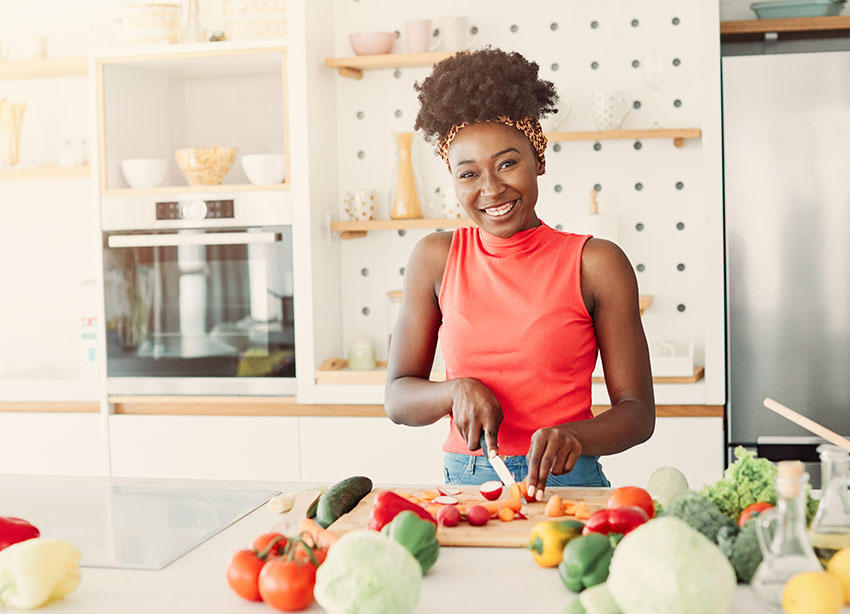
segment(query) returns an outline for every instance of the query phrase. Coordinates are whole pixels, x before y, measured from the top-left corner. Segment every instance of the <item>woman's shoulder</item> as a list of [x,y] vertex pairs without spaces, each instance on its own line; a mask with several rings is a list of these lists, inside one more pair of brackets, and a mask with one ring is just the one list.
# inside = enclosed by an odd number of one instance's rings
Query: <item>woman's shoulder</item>
[[445,265],[451,246],[453,238],[453,232],[447,231],[430,233],[418,241],[414,249],[414,253],[418,254],[421,258],[429,262],[441,262]]

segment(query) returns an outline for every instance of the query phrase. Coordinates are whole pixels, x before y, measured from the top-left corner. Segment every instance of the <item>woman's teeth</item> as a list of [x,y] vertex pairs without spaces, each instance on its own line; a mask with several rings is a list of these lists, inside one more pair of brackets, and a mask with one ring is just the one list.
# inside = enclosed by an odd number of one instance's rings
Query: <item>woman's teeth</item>
[[484,209],[483,210],[484,213],[490,216],[495,217],[503,216],[512,210],[518,201],[516,200],[503,205],[498,207],[492,207]]

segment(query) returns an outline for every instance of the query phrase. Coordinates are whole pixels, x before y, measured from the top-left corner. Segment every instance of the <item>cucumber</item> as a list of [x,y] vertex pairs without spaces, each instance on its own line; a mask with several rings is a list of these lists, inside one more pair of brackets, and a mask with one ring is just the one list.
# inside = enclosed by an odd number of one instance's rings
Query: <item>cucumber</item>
[[371,492],[373,485],[370,478],[363,476],[353,476],[345,479],[331,486],[319,499],[316,514],[316,522],[325,529],[341,516],[355,507],[359,501]]
[[318,505],[320,498],[321,500],[321,494],[311,505],[306,512],[306,518],[315,518],[317,513]]

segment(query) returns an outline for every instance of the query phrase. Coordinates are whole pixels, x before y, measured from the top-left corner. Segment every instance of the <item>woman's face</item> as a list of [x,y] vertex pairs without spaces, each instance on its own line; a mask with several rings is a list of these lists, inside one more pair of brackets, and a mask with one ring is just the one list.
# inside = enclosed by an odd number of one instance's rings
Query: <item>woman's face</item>
[[473,124],[460,130],[452,142],[448,153],[455,191],[461,205],[471,220],[488,233],[505,239],[516,233],[541,225],[534,211],[538,194],[537,178],[544,170],[526,136],[513,127],[494,122]]

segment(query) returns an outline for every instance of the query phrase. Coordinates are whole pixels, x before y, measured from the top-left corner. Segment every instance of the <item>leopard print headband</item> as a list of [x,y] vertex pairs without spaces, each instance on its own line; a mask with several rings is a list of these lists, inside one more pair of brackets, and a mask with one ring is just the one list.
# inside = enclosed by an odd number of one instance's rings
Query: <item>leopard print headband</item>
[[[529,117],[519,120],[514,120],[504,116],[500,116],[494,120],[485,120],[489,122],[498,122],[515,128],[524,134],[530,141],[536,153],[537,158],[543,166],[545,173],[545,152],[548,141],[538,120]],[[470,123],[465,122],[454,126],[438,140],[437,152],[450,169],[448,158],[448,151],[452,142],[460,130],[470,125]]]

